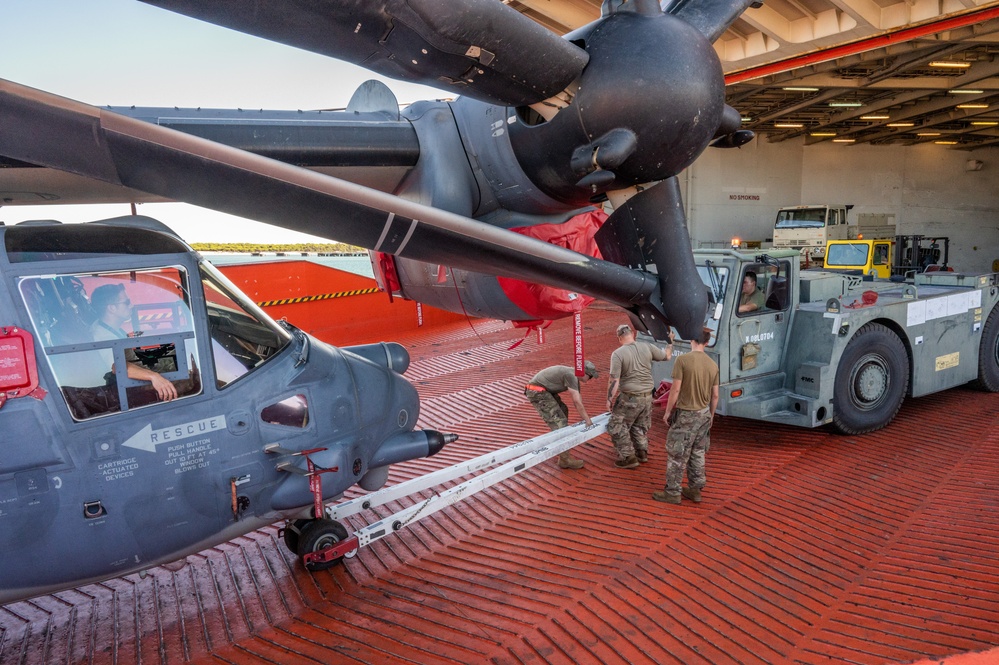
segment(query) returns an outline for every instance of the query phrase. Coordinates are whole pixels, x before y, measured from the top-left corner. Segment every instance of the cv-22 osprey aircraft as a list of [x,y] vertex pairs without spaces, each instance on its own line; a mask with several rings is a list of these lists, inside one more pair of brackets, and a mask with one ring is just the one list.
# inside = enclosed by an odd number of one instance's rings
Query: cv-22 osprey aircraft
[[328,567],[338,560],[312,562],[308,555],[347,539],[344,525],[325,517],[324,505],[356,484],[371,491],[384,485],[391,464],[435,454],[456,436],[416,428],[420,404],[415,388],[402,377],[410,361],[406,349],[392,342],[336,349],[268,316],[165,226],[149,218],[133,216],[84,224],[28,223],[0,227],[0,433],[4,450],[0,462],[0,603],[131,572],[175,559],[286,518],[285,543],[313,569]]
[[[70,201],[83,188],[105,202],[174,199],[365,247],[374,253],[384,286],[406,297],[483,316],[530,321],[566,315],[593,297],[617,304],[655,338],[690,337],[702,328],[710,297],[693,264],[676,175],[709,146],[736,147],[753,138],[725,102],[722,71],[711,44],[750,4],[750,0],[679,0],[661,8],[657,0],[604,0],[601,18],[561,39],[497,0],[299,0],[291,4],[253,0],[150,0],[149,4],[354,63],[396,78],[434,85],[461,97],[413,104],[400,112],[387,87],[363,85],[345,111],[306,113],[100,109],[0,80],[0,199],[6,204]],[[389,464],[433,453],[453,436],[413,430],[418,412],[415,394],[399,376],[407,362],[400,346],[335,350],[297,331],[273,324],[165,229],[135,218],[87,225],[25,224],[3,228],[0,340],[15,370],[1,387],[0,429],[11,463],[0,463],[0,521],[3,527],[0,603],[161,563],[284,518],[286,543],[316,567],[326,562],[308,557],[343,539],[344,527],[322,517],[321,506],[357,483],[367,490],[383,484]],[[69,541],[75,556],[55,567],[36,563]],[[609,218],[590,210],[608,199],[614,207]],[[554,298],[537,285],[563,290]]]

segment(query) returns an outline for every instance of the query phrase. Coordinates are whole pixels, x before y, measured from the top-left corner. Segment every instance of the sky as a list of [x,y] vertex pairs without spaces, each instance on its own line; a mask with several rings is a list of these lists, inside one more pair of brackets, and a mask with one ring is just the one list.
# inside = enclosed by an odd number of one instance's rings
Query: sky
[[[448,96],[436,89],[387,79],[357,66],[221,28],[132,0],[4,0],[0,78],[97,106],[169,106],[215,108],[320,109],[344,108],[354,90],[368,78],[386,82],[402,103]],[[137,211],[166,223],[188,242],[242,242],[275,243],[330,241],[181,203],[141,204]],[[0,220],[9,224],[28,219],[57,219],[64,222],[79,222],[129,214],[128,204],[108,206],[0,206]]]

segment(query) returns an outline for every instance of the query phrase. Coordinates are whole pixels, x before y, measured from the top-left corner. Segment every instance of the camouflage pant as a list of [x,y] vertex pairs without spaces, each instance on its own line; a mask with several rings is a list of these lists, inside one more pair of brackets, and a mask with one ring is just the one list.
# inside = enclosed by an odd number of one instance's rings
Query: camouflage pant
[[624,460],[640,451],[648,451],[648,441],[647,434],[651,424],[651,409],[652,399],[651,394],[640,396],[629,395],[621,393],[613,404],[607,425],[607,431],[610,436],[617,451],[620,460]]
[[525,395],[552,431],[568,426],[568,408],[558,395],[547,391],[539,391],[525,390]]
[[701,489],[706,485],[705,458],[710,445],[710,428],[713,420],[709,410],[701,411],[690,411],[678,410],[676,421],[669,429],[666,444],[668,459],[667,463],[665,491],[667,495],[679,496],[681,492],[681,482],[685,469],[688,477],[688,486],[693,489]]

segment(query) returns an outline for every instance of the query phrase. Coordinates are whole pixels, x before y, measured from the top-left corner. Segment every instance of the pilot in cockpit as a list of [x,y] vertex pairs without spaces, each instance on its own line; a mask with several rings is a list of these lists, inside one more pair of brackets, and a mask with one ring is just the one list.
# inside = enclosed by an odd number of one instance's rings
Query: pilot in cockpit
[[[123,324],[131,319],[132,307],[123,283],[115,283],[98,286],[91,294],[91,306],[98,319],[90,326],[94,341],[120,339],[128,337],[122,328]],[[133,350],[125,349],[125,356],[128,363],[127,373],[130,379],[150,382],[160,400],[167,401],[177,398],[177,391],[173,383],[154,371],[142,366]]]

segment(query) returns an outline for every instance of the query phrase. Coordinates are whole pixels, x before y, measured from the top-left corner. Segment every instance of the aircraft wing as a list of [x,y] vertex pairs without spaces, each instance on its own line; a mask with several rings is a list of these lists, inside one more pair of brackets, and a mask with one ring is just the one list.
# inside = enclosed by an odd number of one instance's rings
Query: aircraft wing
[[[165,127],[384,191],[394,191],[420,158],[420,144],[412,124],[401,117],[393,94],[379,82],[368,81],[355,96],[355,103],[363,91],[378,90],[382,96],[377,108],[317,111],[250,110],[234,109],[105,107],[106,111]],[[169,200],[154,194],[0,156],[0,205],[155,202]]]
[[449,212],[429,207],[377,190],[235,148],[12,83],[0,79],[0,156],[30,164],[40,165],[168,199],[185,202],[402,257],[469,270],[541,282],[591,295],[636,312],[656,297],[657,280],[652,275],[587,256]]

